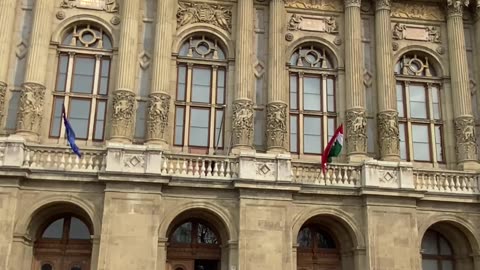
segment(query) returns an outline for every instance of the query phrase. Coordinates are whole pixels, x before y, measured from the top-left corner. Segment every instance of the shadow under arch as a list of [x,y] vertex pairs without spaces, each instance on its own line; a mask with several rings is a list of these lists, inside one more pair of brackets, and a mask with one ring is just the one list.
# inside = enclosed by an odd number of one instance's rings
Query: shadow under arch
[[61,44],[63,38],[65,34],[69,29],[72,25],[82,23],[87,23],[96,25],[103,29],[110,38],[112,43],[112,48],[118,48],[118,39],[114,34],[114,30],[107,21],[99,17],[93,15],[87,14],[78,14],[80,15],[75,15],[66,19],[57,25],[56,29],[53,32],[51,38],[51,43],[56,44]]
[[193,217],[203,219],[207,221],[214,226],[220,237],[222,244],[226,244],[230,241],[237,239],[237,231],[231,216],[225,209],[210,203],[204,202],[196,202],[192,203],[186,203],[176,208],[176,211],[173,211],[166,215],[162,222],[160,224],[158,232],[159,238],[168,238],[173,231],[173,229],[187,219]]
[[[321,207],[323,208],[309,209],[305,210],[294,218],[292,225],[292,245],[297,245],[297,238],[301,228],[308,222],[313,222],[321,224],[329,228],[343,245],[340,247],[343,249],[361,249],[365,248],[365,241],[364,236],[356,223],[346,212],[336,209],[331,209]],[[344,243],[348,244],[346,247]]]
[[321,46],[326,48],[328,52],[333,58],[334,63],[334,67],[338,69],[344,68],[344,60],[341,55],[336,46],[329,41],[323,38],[314,36],[306,36],[293,41],[287,48],[285,57],[285,63],[289,63],[290,58],[295,51],[298,47],[304,44],[317,44]]
[[178,53],[183,43],[191,36],[197,34],[202,34],[202,33],[210,35],[219,39],[221,43],[220,45],[225,51],[226,58],[230,59],[234,58],[234,44],[231,40],[230,35],[227,31],[213,25],[204,23],[197,23],[192,25],[186,25],[181,27],[177,30],[177,34],[173,42],[172,51]]
[[72,196],[54,196],[39,201],[29,208],[18,220],[15,225],[15,233],[21,235],[28,235],[30,239],[34,240],[40,227],[44,224],[45,221],[54,216],[65,213],[71,213],[81,217],[92,230],[93,235],[98,235],[101,231],[101,222],[100,215],[96,213],[94,207],[82,199]]
[[440,76],[439,77],[445,76],[449,76],[449,70],[444,64],[440,55],[435,51],[429,48],[423,46],[415,45],[410,45],[412,46],[407,46],[397,51],[394,55],[393,62],[395,66],[404,54],[419,52],[421,53],[429,56],[433,62],[432,64],[434,68]]

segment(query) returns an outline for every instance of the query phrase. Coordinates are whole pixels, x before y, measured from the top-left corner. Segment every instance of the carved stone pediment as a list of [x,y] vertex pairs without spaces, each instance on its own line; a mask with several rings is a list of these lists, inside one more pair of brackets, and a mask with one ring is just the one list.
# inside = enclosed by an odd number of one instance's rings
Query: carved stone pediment
[[290,19],[286,28],[290,31],[305,31],[320,32],[324,32],[332,34],[338,34],[338,27],[337,22],[335,17],[331,17],[308,15],[302,15],[294,13],[290,15]]
[[230,6],[214,4],[204,3],[183,2],[179,2],[176,16],[177,18],[177,28],[188,24],[199,23],[206,23],[214,25],[231,32],[232,22],[232,7]]
[[434,26],[417,25],[409,24],[403,24],[398,22],[396,23],[392,23],[392,31],[393,39],[400,40],[406,40],[423,41],[435,43],[441,43],[440,36],[440,27]]
[[60,7],[65,8],[81,8],[88,9],[103,10],[110,13],[115,13],[119,11],[119,5],[117,0],[62,0],[60,6]]
[[445,20],[444,15],[441,9],[438,5],[423,3],[409,3],[393,2],[391,9],[391,16],[395,18],[406,18],[410,19],[431,20],[437,20],[435,21]]
[[285,7],[290,8],[311,9],[327,11],[339,11],[339,12],[343,11],[343,3],[342,1],[332,0],[285,0]]

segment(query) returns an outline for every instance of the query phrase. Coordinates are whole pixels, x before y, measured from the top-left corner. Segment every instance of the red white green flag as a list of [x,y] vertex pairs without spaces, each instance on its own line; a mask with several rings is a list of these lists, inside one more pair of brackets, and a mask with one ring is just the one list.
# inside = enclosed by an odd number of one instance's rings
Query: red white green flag
[[322,158],[321,162],[323,173],[325,173],[326,169],[326,164],[332,162],[332,158],[335,157],[339,156],[340,153],[343,146],[343,124],[336,129],[336,130],[334,134],[328,143],[322,154]]

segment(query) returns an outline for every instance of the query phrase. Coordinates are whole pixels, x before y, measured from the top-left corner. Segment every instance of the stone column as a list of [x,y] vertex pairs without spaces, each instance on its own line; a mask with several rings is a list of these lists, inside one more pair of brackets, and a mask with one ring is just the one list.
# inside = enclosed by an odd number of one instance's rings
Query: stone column
[[147,121],[147,142],[153,144],[159,144],[164,146],[168,145],[167,141],[169,108],[171,99],[169,86],[171,53],[172,41],[172,32],[174,20],[172,11],[174,8],[172,0],[157,0],[157,6],[156,31],[154,52],[153,57],[153,71],[151,93],[149,97]]
[[448,42],[452,90],[454,94],[453,97],[453,107],[454,111],[457,161],[460,168],[467,169],[478,169],[479,165],[477,159],[477,152],[475,132],[475,125],[474,118],[472,114],[472,107],[469,86],[468,67],[465,48],[465,43],[463,21],[462,16],[464,6],[468,5],[468,0],[462,0],[460,1],[449,1],[447,8],[447,24]]
[[232,142],[233,147],[232,151],[237,153],[243,150],[253,150],[253,140],[254,114],[252,98],[254,93],[253,51],[253,17],[255,13],[253,6],[253,0],[239,0],[237,10],[237,25],[235,65],[235,92],[233,104]]
[[347,154],[350,161],[360,161],[366,158],[367,145],[366,126],[365,97],[362,75],[363,65],[363,52],[361,39],[362,27],[360,5],[360,0],[345,0],[345,59],[346,81],[346,134]]
[[16,132],[29,141],[38,141],[38,137],[41,126],[42,117],[44,109],[45,83],[47,68],[47,63],[49,55],[50,34],[52,29],[53,10],[55,1],[47,0],[39,0],[35,2],[31,36],[24,81],[20,102],[20,107],[18,112]]
[[283,0],[270,0],[269,33],[269,49],[268,72],[268,103],[266,108],[267,114],[266,122],[267,147],[269,152],[286,152],[288,148],[288,137],[287,126],[288,112],[287,106],[289,98],[285,82],[287,76],[285,67],[284,50],[285,52],[283,33],[284,22],[286,14]]
[[140,6],[140,1],[123,1],[121,13],[122,19],[120,34],[118,57],[118,69],[116,75],[116,89],[113,94],[112,128],[111,129],[111,141],[126,143],[130,142],[132,138],[134,125],[135,113],[135,80],[138,66],[137,57],[137,50],[139,33],[138,28],[139,24]]
[[5,97],[7,89],[7,80],[11,48],[13,37],[13,32],[16,12],[15,9],[17,1],[13,0],[0,0],[0,25],[2,25],[2,31],[0,31],[0,59],[4,59],[0,64],[0,122],[2,122],[4,116],[5,106]]
[[390,12],[390,0],[376,0],[375,24],[376,68],[378,113],[377,117],[378,135],[378,141],[380,148],[380,155],[382,160],[399,160],[399,139],[398,116],[396,105],[396,94],[394,73],[393,72],[391,27]]

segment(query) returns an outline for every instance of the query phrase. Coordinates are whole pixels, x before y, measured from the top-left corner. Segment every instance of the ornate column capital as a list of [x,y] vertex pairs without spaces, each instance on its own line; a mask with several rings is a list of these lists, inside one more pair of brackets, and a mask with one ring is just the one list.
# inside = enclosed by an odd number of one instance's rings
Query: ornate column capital
[[385,159],[389,159],[389,157],[398,158],[399,152],[399,134],[398,115],[398,111],[384,111],[377,114],[378,139],[380,148],[381,157]]
[[461,17],[463,14],[463,8],[468,6],[469,4],[469,0],[447,0],[447,11],[448,17]]
[[455,133],[457,141],[456,148],[458,162],[461,162],[471,160],[477,160],[477,148],[475,130],[475,122],[473,116],[466,116],[460,117],[455,119]]
[[366,129],[367,123],[365,109],[361,108],[355,108],[346,111],[346,123],[347,137],[346,137],[348,153],[365,153],[367,150],[367,140]]
[[267,136],[267,149],[278,148],[287,149],[288,136],[287,127],[287,103],[279,102],[268,103],[266,108],[267,116],[266,120],[267,122],[266,134]]
[[381,10],[390,10],[391,8],[391,0],[377,0],[375,1],[376,7],[376,11]]
[[345,8],[354,7],[356,7],[360,8],[361,6],[361,0],[344,0],[344,2]]
[[36,83],[27,82],[22,85],[22,93],[20,99],[20,107],[18,112],[17,121],[17,132],[26,132],[31,133],[38,134],[39,131],[43,113],[43,109],[44,99],[46,87],[40,84]]
[[132,135],[134,117],[135,113],[135,95],[132,91],[126,90],[115,90],[113,98],[113,105],[111,137],[114,138],[119,138],[130,139]]
[[254,117],[253,101],[246,99],[240,99],[233,102],[233,121],[232,125],[233,133],[233,145],[244,146],[251,147],[253,143]]
[[170,104],[171,96],[166,93],[158,92],[150,94],[148,103],[147,116],[147,140],[157,140],[166,141],[166,134],[168,125]]

